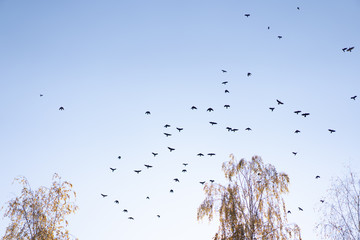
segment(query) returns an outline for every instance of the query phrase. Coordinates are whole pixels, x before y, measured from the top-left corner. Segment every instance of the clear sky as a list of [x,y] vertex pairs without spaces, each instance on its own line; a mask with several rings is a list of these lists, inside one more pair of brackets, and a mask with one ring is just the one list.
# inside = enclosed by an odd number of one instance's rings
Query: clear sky
[[[345,172],[344,166],[350,165],[355,172],[360,169],[359,135],[360,107],[360,13],[360,2],[356,0],[341,1],[281,0],[198,0],[155,0],[151,1],[131,0],[64,0],[60,1],[38,0],[0,0],[0,191],[0,206],[20,193],[18,186],[12,184],[14,177],[21,175],[27,177],[33,188],[50,185],[53,173],[59,173],[62,178],[71,182],[78,195],[77,203],[80,209],[70,220],[69,231],[79,239],[118,239],[181,240],[186,239],[209,240],[217,230],[217,223],[196,222],[196,211],[205,196],[199,181],[223,182],[222,163],[229,160],[229,154],[233,153],[238,159],[260,155],[264,161],[289,174],[291,183],[285,204],[293,212],[287,219],[300,225],[304,240],[317,239],[313,230],[317,216],[314,211],[330,183],[330,179]],[[0,236],[4,233],[7,221],[0,219]],[[311,113],[307,118],[292,113],[296,110]],[[215,156],[196,157],[199,152],[205,153],[214,152]],[[343,52],[341,48],[353,46],[353,52]],[[239,132],[227,132],[226,127],[238,128]],[[182,172],[184,162],[189,163],[186,174]],[[144,164],[154,165],[152,169],[145,169]],[[277,105],[276,99],[281,100],[285,105]],[[101,198],[100,193],[108,194],[108,198]],[[211,126],[208,121],[216,121],[217,125]],[[135,169],[143,170],[140,174],[133,173]],[[180,134],[175,127],[184,128]],[[171,137],[165,137],[164,132],[171,133]],[[170,124],[171,128],[165,129],[164,124]],[[337,130],[332,135],[328,128]],[[355,101],[349,98],[359,94]],[[194,104],[199,110],[190,110]],[[215,112],[206,112],[210,106]],[[167,147],[177,149],[170,153]],[[159,152],[155,158],[150,152]],[[112,174],[110,167],[118,168]],[[276,107],[272,113],[268,107]],[[172,178],[180,178],[178,184]],[[253,131],[244,131],[249,126]],[[127,220],[130,215],[135,221]],[[58,110],[61,105],[65,111]],[[113,203],[117,198],[119,205]]]

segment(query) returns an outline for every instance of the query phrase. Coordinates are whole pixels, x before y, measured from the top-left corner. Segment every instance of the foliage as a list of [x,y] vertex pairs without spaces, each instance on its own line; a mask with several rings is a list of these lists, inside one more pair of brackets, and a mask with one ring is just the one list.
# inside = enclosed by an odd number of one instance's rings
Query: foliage
[[220,225],[218,231],[214,236],[214,240],[246,240],[261,239],[265,240],[278,239],[301,239],[300,228],[295,224],[291,225],[287,223],[286,210],[285,203],[281,195],[288,192],[289,178],[287,174],[277,172],[274,166],[270,165],[264,165],[261,158],[257,156],[252,157],[252,161],[248,161],[241,159],[238,163],[232,154],[230,155],[231,161],[223,163],[222,169],[228,182],[227,187],[220,184],[206,184],[204,187],[206,198],[198,208],[197,217],[200,220],[207,216],[209,221],[213,220],[215,214],[219,215]]
[[327,195],[324,200],[316,210],[320,213],[321,219],[316,227],[319,235],[322,239],[335,240],[341,239],[352,240],[356,240],[360,239],[360,179],[349,169],[348,174],[342,178],[338,177],[333,180],[330,188],[327,192]]
[[58,174],[54,174],[51,188],[41,187],[36,190],[32,190],[26,178],[22,177],[16,178],[15,181],[22,185],[21,195],[9,201],[5,210],[4,217],[10,218],[10,224],[6,229],[5,235],[2,238],[2,240],[18,239],[25,240],[66,240],[71,238],[67,229],[68,223],[65,217],[71,213],[75,213],[78,208],[71,200],[72,198],[76,198],[76,194],[72,189],[72,184],[68,182],[62,182]]

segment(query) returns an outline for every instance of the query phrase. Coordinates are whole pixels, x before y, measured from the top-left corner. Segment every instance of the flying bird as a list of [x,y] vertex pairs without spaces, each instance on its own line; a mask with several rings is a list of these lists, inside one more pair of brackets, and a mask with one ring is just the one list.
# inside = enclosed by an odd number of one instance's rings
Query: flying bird
[[355,96],[351,97],[351,99],[355,100],[357,98],[356,94]]
[[269,31],[270,27],[270,26],[268,26],[267,28]]
[[115,200],[114,203],[119,204],[119,201],[117,200]]
[[225,93],[229,93],[229,89],[228,91],[226,88]]
[[295,133],[300,133],[300,130],[295,130],[294,134]]
[[129,211],[126,209],[124,209],[123,212],[127,213]]
[[168,137],[172,135],[168,133],[164,133],[165,136]]
[[187,170],[185,169],[183,169],[182,172],[187,172]]
[[252,129],[248,127],[249,128],[244,129],[248,131],[249,131],[253,130]]
[[208,108],[207,111],[210,112],[214,111],[213,108]]
[[235,132],[239,130],[240,129],[233,128],[235,129],[231,129],[232,132]]
[[298,110],[293,112],[297,114],[297,115],[302,111]]
[[297,152],[292,152],[294,155],[295,157],[297,154]]
[[115,168],[111,168],[110,166],[110,170],[113,172],[117,169]]
[[321,203],[324,203],[324,200],[320,200]]
[[170,193],[174,193],[174,190],[172,189],[170,189]]
[[186,167],[188,164],[189,163],[184,163],[182,164]]
[[232,131],[232,128],[231,127],[227,127],[225,128],[229,131]]
[[346,50],[349,52],[351,52],[354,48],[355,47],[351,47]]
[[302,211],[304,210],[300,207],[297,208],[301,211]]
[[178,178],[176,178],[172,179],[176,182],[180,182]]
[[152,152],[152,153],[155,158],[158,154],[159,153]]
[[214,183],[214,180],[210,180],[211,183]]
[[231,105],[224,105],[224,106],[227,110],[230,106]]
[[176,128],[180,133],[183,129],[184,128]]
[[289,210],[286,212],[289,214],[291,214],[291,211]]
[[171,152],[175,150],[174,148],[168,147],[168,148],[170,151]]
[[128,219],[133,220],[135,219],[132,217],[128,217]]
[[301,114],[302,116],[306,117],[310,115],[310,113],[305,113]]
[[276,100],[278,104],[279,105],[283,105],[284,103],[277,99]]
[[269,109],[273,112],[275,108],[273,107],[269,107]]
[[247,74],[248,78],[249,77],[253,74],[249,72]]
[[330,133],[334,133],[336,131],[332,129],[328,129],[328,130]]
[[227,81],[222,82],[223,85],[225,85],[229,82]]
[[343,48],[342,51],[344,52],[349,48]]
[[163,126],[166,128],[171,127],[171,125],[167,124]]
[[145,164],[143,165],[148,169],[153,167],[153,166]]
[[150,199],[148,195],[147,197],[145,198],[149,200]]
[[160,215],[157,215],[158,218],[160,218]]
[[281,39],[283,37],[279,35],[278,38],[279,39]]
[[40,94],[40,97],[43,97],[43,94]]
[[227,73],[227,71],[225,70],[220,70],[224,73]]
[[108,196],[109,195],[102,194],[100,195],[104,198]]
[[201,157],[205,155],[201,153],[200,153],[196,155],[199,156]]
[[205,185],[205,181],[201,181],[203,182],[198,182],[203,185],[204,183]]
[[208,122],[212,125],[216,125],[218,123],[214,122]]
[[134,173],[135,171],[138,175],[141,171],[142,170],[134,170]]
[[192,105],[191,110],[196,110],[198,108],[194,106],[193,107]]
[[146,111],[145,113],[146,115],[150,115],[151,114],[150,111]]
[[249,14],[244,14],[245,17],[249,17],[251,15]]
[[63,109],[65,108],[61,106],[59,109],[61,111],[65,110]]
[[215,155],[215,153],[208,153],[207,155],[211,156],[210,157]]
[[318,174],[315,178],[315,179],[319,179],[320,177]]

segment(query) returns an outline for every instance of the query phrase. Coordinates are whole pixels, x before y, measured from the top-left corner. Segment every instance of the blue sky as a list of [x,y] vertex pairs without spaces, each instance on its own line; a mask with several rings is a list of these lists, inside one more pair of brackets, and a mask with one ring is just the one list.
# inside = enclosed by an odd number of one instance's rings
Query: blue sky
[[[18,187],[12,184],[14,177],[21,175],[27,177],[33,188],[50,184],[53,173],[58,172],[63,179],[72,182],[77,193],[80,210],[70,220],[69,232],[81,239],[211,239],[217,229],[217,224],[200,223],[196,222],[196,211],[205,196],[199,182],[211,179],[222,183],[221,165],[232,152],[238,159],[260,155],[264,161],[289,174],[291,183],[286,205],[293,213],[287,218],[301,227],[304,239],[317,239],[313,229],[317,216],[313,210],[325,193],[332,177],[343,174],[345,165],[358,172],[360,165],[359,141],[360,99],[354,101],[349,98],[360,94],[359,41],[360,1],[288,1],[282,0],[260,1],[109,1],[46,1],[0,0],[0,145],[0,157],[2,165],[0,172],[0,206],[19,193]],[[195,155],[200,152],[214,152],[217,156],[200,158]],[[296,109],[312,114],[306,118],[293,114]],[[6,219],[0,221],[0,234],[6,229]],[[352,52],[341,52],[342,47],[356,47]],[[227,126],[240,129],[231,134],[225,130]],[[188,162],[187,173],[182,173],[182,162]],[[278,106],[275,99],[281,100],[285,105]],[[217,126],[210,126],[209,121],[219,122]],[[152,169],[145,169],[144,164],[154,165]],[[132,171],[136,169],[144,170],[138,175]],[[194,105],[199,108],[195,112],[189,109]],[[174,127],[184,127],[180,134]],[[336,133],[330,134],[328,128],[336,129]],[[214,112],[205,112],[208,107],[214,108]],[[174,177],[180,178],[180,184],[173,181]],[[164,132],[174,134],[166,139]],[[99,193],[109,194],[104,200]],[[172,128],[164,129],[164,124],[170,124]],[[175,147],[171,154],[166,147]],[[150,152],[159,152],[155,159]],[[117,167],[113,174],[108,167]],[[300,134],[293,134],[296,129],[302,130]],[[254,131],[243,131],[250,126]],[[128,214],[121,212],[125,208],[129,210]],[[300,206],[305,212],[295,210]],[[127,220],[132,215],[136,221]],[[112,202],[119,199],[119,206]],[[273,113],[268,107],[276,107]],[[245,12],[252,15],[244,18]],[[57,110],[62,105],[65,111]],[[143,114],[149,110],[152,115]]]

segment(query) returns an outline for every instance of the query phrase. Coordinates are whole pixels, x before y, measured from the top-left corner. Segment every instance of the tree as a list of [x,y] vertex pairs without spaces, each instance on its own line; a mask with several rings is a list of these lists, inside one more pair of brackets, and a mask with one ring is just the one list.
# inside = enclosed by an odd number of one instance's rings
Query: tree
[[331,186],[327,193],[327,194],[323,201],[317,209],[320,214],[320,220],[316,227],[318,234],[322,239],[335,240],[341,239],[352,240],[360,240],[360,180],[356,175],[356,174],[349,169],[347,175],[342,178],[338,177],[332,180]]
[[282,194],[288,193],[289,178],[287,174],[277,172],[274,166],[270,165],[264,165],[261,158],[257,156],[252,157],[251,161],[247,161],[243,159],[236,161],[233,155],[230,155],[230,161],[223,163],[222,169],[228,182],[227,187],[220,184],[206,184],[204,187],[206,198],[199,207],[197,213],[197,219],[200,220],[207,216],[209,221],[213,221],[214,213],[218,215],[220,222],[219,228],[213,239],[216,240],[250,240],[261,239],[265,240],[278,239],[301,239],[300,228],[295,224],[287,224],[286,209],[285,203]]
[[22,185],[21,195],[9,201],[5,210],[4,217],[10,218],[10,223],[6,230],[5,234],[2,238],[2,240],[18,239],[25,240],[66,240],[71,238],[67,229],[68,223],[65,217],[71,213],[75,213],[78,208],[71,199],[76,198],[76,194],[72,189],[72,184],[68,182],[62,182],[58,174],[54,174],[51,188],[41,187],[36,190],[32,190],[26,178],[22,177],[16,178],[15,181]]

